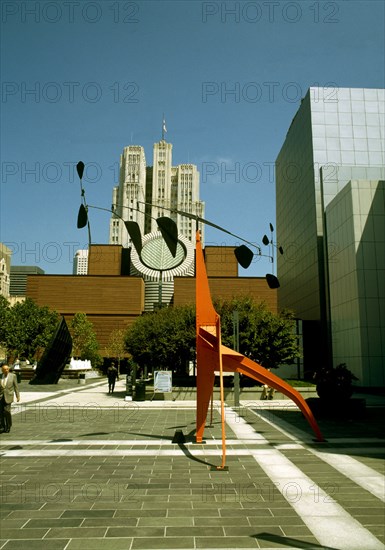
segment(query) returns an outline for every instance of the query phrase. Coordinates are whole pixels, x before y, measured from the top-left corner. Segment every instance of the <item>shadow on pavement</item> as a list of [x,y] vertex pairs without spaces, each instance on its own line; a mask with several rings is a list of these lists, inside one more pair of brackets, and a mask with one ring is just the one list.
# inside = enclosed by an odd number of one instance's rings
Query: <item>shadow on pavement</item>
[[292,547],[307,550],[314,550],[318,549],[327,550],[339,550],[336,548],[327,546],[323,546],[316,544],[292,538],[275,535],[268,533],[261,533],[253,535],[252,534],[252,538],[265,540],[272,543],[277,544],[283,545],[282,548],[288,548]]

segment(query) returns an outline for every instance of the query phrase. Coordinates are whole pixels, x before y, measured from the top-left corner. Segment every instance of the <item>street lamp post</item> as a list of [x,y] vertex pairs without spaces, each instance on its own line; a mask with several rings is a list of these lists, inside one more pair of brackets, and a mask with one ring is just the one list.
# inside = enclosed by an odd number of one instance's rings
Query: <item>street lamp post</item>
[[[239,352],[239,314],[238,310],[233,310],[233,346],[235,351]],[[240,402],[240,376],[238,372],[234,372],[234,406],[239,408]]]

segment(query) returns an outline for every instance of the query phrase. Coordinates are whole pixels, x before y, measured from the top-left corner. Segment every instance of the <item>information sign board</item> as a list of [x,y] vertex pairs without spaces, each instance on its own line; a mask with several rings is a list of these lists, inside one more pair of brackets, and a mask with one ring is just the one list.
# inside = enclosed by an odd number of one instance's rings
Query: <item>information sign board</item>
[[172,371],[154,371],[154,393],[166,393],[172,391]]

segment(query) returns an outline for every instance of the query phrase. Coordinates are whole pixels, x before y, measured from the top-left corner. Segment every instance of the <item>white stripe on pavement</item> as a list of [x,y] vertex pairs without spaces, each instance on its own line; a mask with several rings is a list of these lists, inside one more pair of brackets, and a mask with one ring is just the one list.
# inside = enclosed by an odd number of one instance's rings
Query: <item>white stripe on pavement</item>
[[[279,491],[291,505],[317,539],[321,545],[341,550],[361,550],[365,548],[373,550],[384,550],[384,545],[379,540],[348,513],[325,492],[279,451],[275,449],[251,450],[251,453]],[[234,419],[227,415],[226,420],[234,432],[240,439],[249,432],[248,439],[254,431],[243,418]]]
[[357,460],[347,455],[341,454],[334,454],[326,452],[321,452],[311,449],[309,449],[313,454],[322,460],[366,490],[384,502],[385,502],[385,477],[371,468],[361,463]]
[[[308,446],[307,450],[353,481],[358,485],[369,492],[374,496],[385,502],[385,476],[379,473],[375,470],[363,464],[358,460],[341,452],[357,452],[369,454],[374,454],[379,452],[378,448],[363,447],[362,444],[370,442],[377,445],[385,443],[383,439],[375,438],[372,439],[368,438],[357,439],[347,438],[346,440],[339,438],[334,439],[328,439],[328,443],[350,443],[352,442],[361,444],[359,448],[339,448],[333,453],[328,452],[321,450],[320,451]],[[299,429],[287,424],[283,419],[277,419],[278,426],[275,426],[278,430],[285,434],[291,439],[293,439],[293,433],[298,438],[304,437],[304,439],[308,438],[308,434]],[[250,411],[257,416],[261,418],[269,424],[274,426],[275,423],[264,417],[264,413]],[[285,428],[286,426],[290,429],[290,433],[286,432]]]

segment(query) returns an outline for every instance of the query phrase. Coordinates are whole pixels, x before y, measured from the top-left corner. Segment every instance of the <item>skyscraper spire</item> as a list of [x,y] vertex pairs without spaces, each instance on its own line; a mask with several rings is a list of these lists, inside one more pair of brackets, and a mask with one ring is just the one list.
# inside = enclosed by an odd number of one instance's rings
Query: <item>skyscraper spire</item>
[[164,112],[163,114],[162,131],[162,138],[163,142],[165,138],[165,133],[167,133],[166,123],[165,121]]

